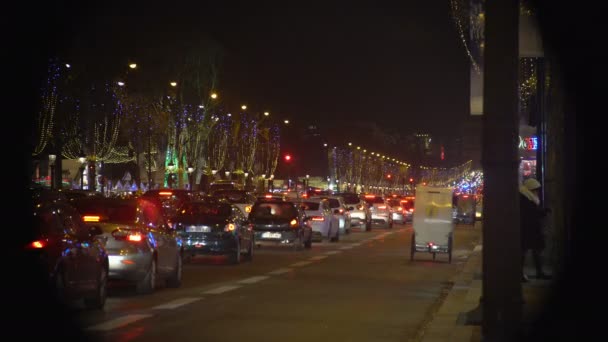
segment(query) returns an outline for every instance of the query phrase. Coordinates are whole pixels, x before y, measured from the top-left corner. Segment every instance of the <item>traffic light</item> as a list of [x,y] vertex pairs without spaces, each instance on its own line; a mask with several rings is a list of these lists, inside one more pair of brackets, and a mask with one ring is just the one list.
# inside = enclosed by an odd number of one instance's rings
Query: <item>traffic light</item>
[[391,174],[387,174],[387,178],[390,179],[391,179],[392,175]]
[[414,179],[413,178],[409,178],[409,182],[412,183],[413,183]]
[[284,157],[285,162],[289,163],[290,162],[292,158],[290,154],[286,154]]

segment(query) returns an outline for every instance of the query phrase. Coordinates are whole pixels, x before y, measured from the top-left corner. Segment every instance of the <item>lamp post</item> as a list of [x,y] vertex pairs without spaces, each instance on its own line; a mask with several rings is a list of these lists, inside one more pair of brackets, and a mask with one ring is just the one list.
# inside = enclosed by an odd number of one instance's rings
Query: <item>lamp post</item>
[[55,165],[56,157],[58,157],[54,154],[49,154],[48,156],[49,160],[50,170],[50,183],[51,189],[55,189]]
[[171,188],[173,187],[173,171],[175,167],[176,166],[172,163],[174,162],[170,162],[167,166],[167,168],[169,172],[168,179],[167,184],[168,182],[168,187]]
[[80,189],[83,190],[84,186],[84,181],[83,176],[84,178],[84,173],[86,158],[84,155],[81,155],[78,159],[81,165],[79,169],[80,173]]
[[192,190],[193,186],[192,178],[192,174],[194,170],[194,167],[191,167],[191,166],[187,168],[188,176],[189,190]]
[[230,171],[225,171],[225,176],[227,180],[230,180]]

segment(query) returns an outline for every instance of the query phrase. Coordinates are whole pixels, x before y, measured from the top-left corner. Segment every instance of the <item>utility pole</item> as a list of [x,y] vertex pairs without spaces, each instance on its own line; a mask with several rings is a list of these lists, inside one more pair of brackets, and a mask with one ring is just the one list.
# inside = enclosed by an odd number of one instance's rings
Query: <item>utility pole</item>
[[483,257],[482,296],[482,330],[483,340],[488,342],[519,340],[522,315],[522,297],[521,280],[522,274],[519,218],[518,169],[517,139],[518,135],[518,76],[519,54],[518,43],[519,1],[509,0],[485,1],[486,11],[484,69],[482,149],[482,162],[485,180],[484,193]]

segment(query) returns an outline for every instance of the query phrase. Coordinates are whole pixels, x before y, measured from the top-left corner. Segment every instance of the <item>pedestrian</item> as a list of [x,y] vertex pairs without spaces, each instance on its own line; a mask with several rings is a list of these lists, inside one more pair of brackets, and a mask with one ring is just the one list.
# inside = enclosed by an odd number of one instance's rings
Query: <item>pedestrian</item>
[[520,196],[520,221],[521,233],[522,255],[522,282],[527,282],[528,278],[523,271],[526,256],[528,251],[531,251],[535,266],[537,279],[550,279],[551,277],[544,273],[541,254],[545,247],[543,229],[544,219],[549,210],[541,207],[538,194],[542,185],[535,178],[527,178],[519,188]]

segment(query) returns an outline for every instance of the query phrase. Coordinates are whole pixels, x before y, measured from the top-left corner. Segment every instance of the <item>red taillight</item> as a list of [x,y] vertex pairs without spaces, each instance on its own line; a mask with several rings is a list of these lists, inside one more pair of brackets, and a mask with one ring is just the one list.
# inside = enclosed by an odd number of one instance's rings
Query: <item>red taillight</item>
[[324,221],[324,217],[320,216],[313,216],[312,219],[313,221],[317,221],[322,222]]
[[34,241],[28,245],[29,248],[38,249],[44,248],[46,245],[46,241],[39,240],[35,240],[37,241]]
[[170,191],[161,191],[160,190],[159,195],[164,196],[171,196],[172,194],[172,192]]
[[344,209],[340,208],[339,211],[340,214],[343,214],[344,213]]
[[272,198],[272,195],[265,195],[265,198]]
[[373,195],[365,195],[365,198],[374,198],[377,196]]
[[386,209],[386,206],[378,206],[378,209]]

